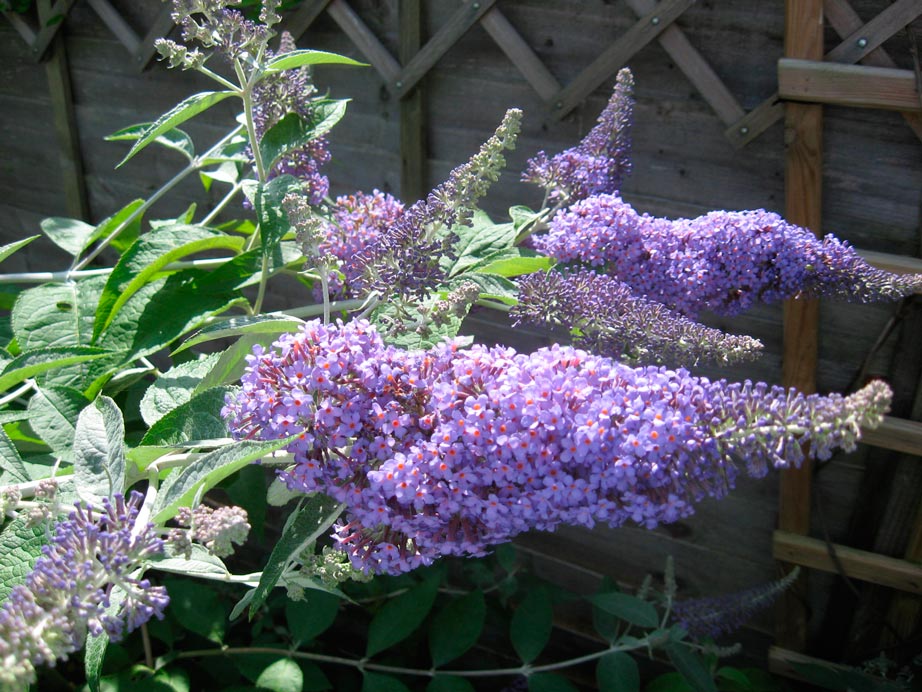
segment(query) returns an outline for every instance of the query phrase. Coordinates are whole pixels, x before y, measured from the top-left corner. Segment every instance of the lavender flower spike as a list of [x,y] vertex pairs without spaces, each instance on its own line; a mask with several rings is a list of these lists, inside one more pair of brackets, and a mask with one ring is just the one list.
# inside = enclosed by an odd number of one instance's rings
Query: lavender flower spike
[[668,220],[639,214],[617,195],[599,195],[583,200],[552,220],[547,234],[532,238],[536,249],[563,262],[577,262],[602,269],[629,285],[633,291],[692,318],[705,310],[731,316],[759,303],[771,303],[794,297],[831,297],[863,302],[897,299],[922,289],[922,275],[896,275],[871,267],[848,244],[830,235],[818,240],[811,231],[788,223],[776,214],[762,210],[737,212],[715,211],[693,219]]
[[737,459],[744,460],[750,475],[763,476],[769,468],[798,465],[806,454],[827,459],[835,449],[853,449],[862,427],[878,425],[892,395],[887,385],[876,381],[851,397],[806,395],[778,387],[710,381],[679,370],[651,367],[634,368],[572,348],[556,346],[527,355],[508,349],[475,347],[462,351],[450,343],[429,351],[410,352],[387,346],[367,320],[344,324],[306,323],[301,332],[282,336],[269,351],[254,349],[238,395],[229,397],[224,411],[237,438],[274,439],[301,433],[289,449],[296,463],[284,476],[289,488],[306,493],[322,492],[347,505],[344,522],[336,529],[336,541],[360,570],[398,574],[446,555],[478,555],[528,529],[552,530],[563,523],[591,527],[598,521],[615,526],[631,521],[650,527],[688,516],[701,498],[725,495],[738,473]]
[[635,295],[628,285],[612,277],[586,269],[570,272],[533,273],[519,280],[518,304],[510,312],[516,326],[521,323],[542,324],[566,328],[575,345],[595,353],[635,364],[660,363],[675,365],[693,365],[703,362],[728,364],[753,360],[759,356],[762,346],[761,342],[746,336],[727,335],[716,329],[707,327],[667,309],[664,305]]
[[547,190],[549,202],[556,204],[571,204],[595,194],[618,192],[623,181],[631,171],[631,131],[633,120],[633,76],[629,69],[625,68],[618,73],[614,90],[607,105],[598,118],[598,123],[577,146],[566,150],[550,158],[542,151],[528,161],[528,166],[522,177],[524,181],[537,184]]
[[[57,524],[50,544],[46,545],[24,584],[14,587],[0,610],[0,689],[21,689],[35,680],[35,666],[49,665],[82,647],[88,633],[95,635],[105,632],[114,640],[155,616],[161,619],[169,600],[165,589],[134,575],[149,557],[162,553],[163,545],[150,526],[135,531],[141,495],[134,492],[128,501],[118,494],[112,502],[104,500],[101,512],[78,506],[68,519]],[[106,612],[117,590],[125,600],[115,613]]]
[[505,163],[503,151],[514,148],[523,113],[517,109],[509,109],[493,135],[467,163],[453,170],[447,181],[433,190],[425,200],[417,201],[385,232],[362,252],[358,259],[365,272],[360,287],[367,292],[377,292],[382,295],[396,294],[406,299],[423,298],[446,277],[440,264],[443,256],[449,259],[454,257],[453,246],[458,237],[451,230],[452,225],[468,223],[469,217],[477,202],[497,179]]

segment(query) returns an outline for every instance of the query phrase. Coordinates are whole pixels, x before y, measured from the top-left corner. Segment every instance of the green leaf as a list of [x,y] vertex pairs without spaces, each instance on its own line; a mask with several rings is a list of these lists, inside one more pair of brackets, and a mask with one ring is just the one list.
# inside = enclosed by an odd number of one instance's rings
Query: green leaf
[[599,692],[640,692],[640,676],[637,662],[629,654],[622,652],[612,652],[599,659],[596,669],[596,676]]
[[555,260],[549,257],[524,254],[511,254],[511,255],[496,259],[492,259],[473,268],[477,273],[491,274],[508,278],[547,270],[554,266]]
[[198,391],[203,391],[209,388],[223,386],[239,381],[245,371],[246,365],[246,356],[252,353],[253,346],[257,344],[268,345],[275,337],[271,335],[246,335],[237,340],[233,345],[221,353],[219,360],[214,367],[203,379],[198,387]]
[[462,279],[472,281],[478,285],[481,289],[480,298],[493,299],[511,305],[517,304],[517,288],[515,284],[504,277],[492,274],[476,273],[465,273]]
[[26,521],[26,517],[17,516],[6,523],[0,535],[0,604],[7,599],[13,587],[23,583],[28,575],[32,570],[36,561],[41,554],[41,549],[45,542],[45,530],[41,527],[28,527]]
[[370,657],[404,640],[418,628],[426,618],[434,603],[438,588],[440,576],[437,572],[426,576],[423,581],[407,591],[387,601],[375,615],[369,626],[366,651],[366,656]]
[[2,246],[0,246],[0,262],[2,262],[14,253],[27,245],[40,236],[38,235],[34,235]]
[[74,462],[73,446],[77,420],[80,413],[90,402],[81,392],[73,388],[49,386],[40,388],[30,400],[28,406],[31,427],[48,445],[61,460]]
[[303,190],[303,182],[288,174],[275,177],[267,183],[259,183],[256,190],[254,206],[259,223],[261,236],[261,248],[264,256],[271,256],[275,248],[285,234],[289,231],[290,227],[287,217],[282,207],[282,200],[289,194],[300,194]]
[[235,317],[215,322],[200,330],[184,341],[182,345],[174,351],[173,355],[193,346],[213,340],[238,336],[245,334],[261,334],[275,337],[281,334],[297,330],[304,324],[303,320],[291,317],[282,317],[266,315]]
[[745,672],[739,669],[730,667],[722,667],[716,671],[715,677],[719,680],[718,689],[722,692],[754,692],[756,688],[749,679]]
[[206,250],[225,249],[238,250],[242,248],[243,240],[198,226],[178,225],[158,229],[143,236],[125,252],[109,276],[99,300],[94,323],[93,336],[94,341],[110,323],[121,308],[140,288],[154,279],[169,264],[183,257]]
[[100,679],[105,655],[109,642],[109,636],[104,631],[98,635],[89,634],[86,639],[84,658],[84,666],[87,685],[91,692],[100,692]]
[[476,643],[483,629],[486,616],[486,608],[483,593],[478,590],[459,598],[454,599],[435,615],[429,628],[429,644],[433,665],[437,667],[460,656]]
[[91,240],[95,227],[80,220],[61,217],[51,217],[43,220],[40,225],[43,232],[53,243],[69,254],[76,257]]
[[493,254],[514,248],[516,231],[512,223],[500,224],[495,224],[485,212],[478,210],[474,212],[470,226],[457,226],[452,229],[458,236],[454,249],[457,258],[448,270],[448,276],[455,276]]
[[17,449],[4,430],[0,427],[0,468],[3,472],[3,484],[28,482],[31,478]]
[[163,522],[175,515],[177,508],[184,506],[190,506],[196,494],[202,489],[206,491],[244,466],[272,453],[290,443],[292,438],[285,438],[280,440],[264,441],[242,441],[218,449],[200,457],[190,464],[168,476],[159,492],[152,510],[152,520],[156,523]]
[[227,426],[221,414],[226,394],[233,390],[226,387],[218,387],[201,392],[173,409],[160,418],[153,424],[140,442],[140,446],[162,446],[181,445],[191,440],[209,440],[227,437],[228,433]]
[[368,65],[350,58],[333,53],[313,50],[296,50],[279,55],[268,62],[263,74],[267,75],[285,70],[308,66],[324,64],[337,64],[363,67]]
[[221,101],[231,96],[238,95],[233,91],[221,91],[217,92],[204,92],[190,96],[152,123],[141,135],[124,158],[116,167],[120,167],[149,144],[162,135]]
[[159,377],[146,391],[140,402],[140,413],[147,426],[152,426],[172,410],[189,401],[204,376],[208,374],[220,358],[220,354],[216,353],[207,355],[200,359],[188,361],[172,368]]
[[93,404],[83,409],[77,420],[73,442],[74,462],[74,477],[78,496],[87,503],[98,507],[102,498],[111,498],[114,494],[124,492],[126,465],[124,437],[125,429],[121,411],[112,399],[101,395]]
[[98,359],[110,355],[110,351],[99,348],[73,346],[75,347],[58,347],[34,349],[24,352],[6,365],[0,372],[0,391],[4,391],[23,381],[54,369]]
[[539,216],[541,212],[536,212],[527,206],[521,205],[517,205],[509,208],[508,213],[518,233],[521,228],[532,221]]
[[664,648],[670,660],[675,668],[696,692],[717,692],[717,688],[712,676],[701,656],[686,645],[681,643],[669,643]]
[[566,678],[560,675],[551,673],[540,673],[529,676],[528,681],[528,688],[529,692],[578,692],[576,687]]
[[310,119],[306,119],[295,113],[290,113],[283,117],[264,134],[259,144],[263,165],[267,171],[272,170],[279,159],[289,152],[303,147],[311,141],[329,132],[345,115],[348,100],[327,100],[311,103]]
[[644,688],[644,692],[694,692],[691,687],[682,675],[676,672],[670,672],[658,676],[648,683]]
[[306,549],[328,530],[341,513],[344,507],[325,495],[318,493],[309,498],[289,519],[280,539],[276,544],[263,570],[257,590],[251,603],[249,617],[253,618],[281,577],[285,567],[291,558]]
[[[177,128],[173,128],[163,132],[155,137],[153,142],[180,153],[191,163],[195,155],[193,140],[187,133]],[[110,135],[104,137],[105,141],[136,141],[141,139],[154,123],[147,122],[133,125],[121,129]]]
[[213,169],[205,171],[200,171],[199,175],[203,186],[206,191],[210,191],[212,183],[216,181],[233,185],[237,183],[243,172],[242,168],[237,161],[225,161]]
[[475,692],[474,686],[465,678],[457,676],[447,675],[435,675],[426,687],[426,692]]
[[288,600],[285,607],[285,614],[288,630],[298,647],[311,641],[328,629],[334,622],[338,614],[341,599],[332,594],[319,591],[312,591],[305,595],[305,600],[294,601]]
[[596,594],[587,599],[599,608],[632,624],[647,628],[656,628],[659,624],[659,617],[653,605],[634,596],[625,593],[612,592]]
[[524,663],[529,663],[535,660],[548,643],[551,634],[553,614],[550,597],[546,589],[539,587],[530,590],[515,610],[511,619],[510,634],[513,647]]
[[304,684],[303,674],[298,664],[290,658],[280,658],[262,671],[255,681],[257,688],[271,690],[275,692],[301,692]]
[[219,599],[217,591],[205,584],[185,579],[166,579],[165,583],[170,599],[169,614],[173,617],[186,629],[219,644],[223,641],[227,613],[223,601]]
[[[135,215],[138,209],[146,203],[144,199],[135,199],[117,212],[103,220],[97,227],[80,252],[84,251],[93,243],[100,239],[105,238],[119,229],[118,233],[111,242],[111,246],[121,254],[127,249],[139,238],[143,214]],[[135,216],[130,223],[126,223],[131,216]]]
[[363,682],[361,692],[411,692],[405,684],[395,677],[387,675],[363,671]]
[[206,578],[210,576],[224,577],[229,573],[222,560],[208,551],[205,547],[194,543],[189,558],[156,556],[150,559],[149,566],[160,571],[174,573],[192,577],[199,577]]

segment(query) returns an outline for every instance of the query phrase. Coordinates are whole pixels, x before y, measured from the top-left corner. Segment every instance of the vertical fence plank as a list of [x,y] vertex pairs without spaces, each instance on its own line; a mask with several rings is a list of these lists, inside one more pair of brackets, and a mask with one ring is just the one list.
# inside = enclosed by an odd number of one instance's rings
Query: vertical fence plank
[[[404,203],[409,204],[423,197],[425,186],[425,165],[426,164],[424,102],[422,90],[419,86],[400,98],[400,155],[401,159],[400,196]],[[419,51],[422,44],[421,0],[400,0],[399,9],[399,59],[402,65],[407,65]]]
[[[810,229],[818,235],[821,230],[822,175],[822,106],[813,104],[787,103],[785,109],[786,175],[785,179],[786,217],[791,222]],[[818,305],[816,301],[786,301],[784,308],[784,334],[782,379],[784,384],[808,393],[815,391],[816,383]],[[823,0],[786,0],[785,15],[785,57],[821,60],[823,55]],[[782,472],[779,502],[779,529],[804,535],[809,531],[812,465],[805,463],[801,469]],[[805,583],[803,576],[798,584],[786,593],[781,605],[776,627],[777,643],[786,648],[803,650],[806,642],[806,611],[803,598]]]
[[[76,122],[68,63],[63,34],[58,32],[49,46],[46,70],[50,98],[53,110],[54,127],[59,146],[67,213],[72,217],[89,221],[89,207],[78,133]],[[51,7],[49,0],[39,0],[38,5],[39,17],[44,26],[55,10]]]

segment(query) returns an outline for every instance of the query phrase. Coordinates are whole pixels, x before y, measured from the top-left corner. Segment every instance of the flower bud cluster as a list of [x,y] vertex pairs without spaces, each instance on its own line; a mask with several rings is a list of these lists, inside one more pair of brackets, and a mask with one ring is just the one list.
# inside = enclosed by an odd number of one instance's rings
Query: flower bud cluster
[[552,271],[527,275],[518,281],[518,303],[510,312],[516,326],[521,323],[542,324],[565,328],[575,345],[598,354],[637,364],[656,363],[675,365],[693,365],[702,362],[712,362],[724,365],[752,360],[759,356],[762,343],[747,336],[727,335],[717,329],[707,327],[668,309],[662,304],[636,295],[627,284],[607,275],[582,268],[571,272]]
[[[264,77],[254,88],[253,98],[254,102],[253,117],[257,138],[262,139],[266,132],[286,115],[293,113],[311,123],[314,111],[312,98],[318,92],[312,82],[309,67],[302,68],[287,70]],[[285,153],[268,173],[269,179],[287,174],[299,179],[305,184],[305,194],[311,204],[317,205],[324,199],[329,189],[329,179],[320,173],[320,167],[329,162],[331,158],[325,137],[316,137],[302,146]],[[294,39],[289,32],[282,32],[277,54],[281,55],[297,49]]]
[[444,262],[455,257],[453,246],[458,238],[451,228],[454,224],[465,224],[478,201],[498,178],[505,161],[502,151],[514,148],[523,113],[516,109],[510,109],[495,132],[469,161],[453,170],[447,181],[432,191],[426,199],[416,202],[388,229],[362,251],[357,260],[363,268],[362,290],[386,296],[396,294],[405,300],[422,299],[445,279]]
[[696,218],[672,220],[641,215],[617,195],[599,195],[582,201],[552,219],[548,234],[532,238],[536,249],[563,262],[577,262],[602,269],[629,285],[634,292],[693,318],[704,310],[731,316],[759,303],[771,303],[794,297],[833,297],[863,302],[897,299],[922,289],[922,275],[896,275],[871,267],[850,246],[831,235],[819,240],[808,230],[788,223],[776,214],[762,210],[737,212],[715,211]]
[[554,204],[570,204],[596,194],[618,192],[623,181],[631,172],[631,130],[633,122],[633,76],[629,69],[625,68],[618,72],[615,88],[607,105],[600,115],[597,124],[578,145],[549,158],[543,150],[530,160],[522,179],[544,187],[548,193],[548,201]]
[[320,249],[338,260],[338,267],[343,276],[342,280],[331,277],[331,294],[338,298],[358,297],[355,286],[359,281],[364,268],[357,260],[361,253],[399,220],[404,210],[404,205],[393,196],[375,189],[371,194],[361,192],[336,198],[330,218],[321,228]]
[[[229,6],[239,4],[233,0],[173,0],[172,20],[182,28],[182,36],[185,41],[197,43],[206,48],[213,49],[222,54],[229,60],[257,55],[271,36],[269,26],[246,19],[242,12]],[[263,4],[273,9],[278,5],[278,0],[267,0]]]
[[[152,526],[135,527],[141,495],[134,492],[128,501],[118,494],[113,501],[104,500],[100,511],[78,505],[70,517],[54,526],[52,542],[44,547],[25,583],[14,587],[0,611],[0,688],[20,688],[34,680],[36,665],[49,665],[82,647],[88,633],[95,635],[104,633],[115,641],[125,632],[135,629],[154,616],[161,618],[169,601],[166,590],[134,574],[148,558],[163,552],[163,542],[154,534]],[[110,602],[123,597],[123,602],[115,612],[109,612]]]
[[599,521],[615,526],[631,521],[650,527],[689,515],[695,501],[725,494],[737,475],[734,454],[746,460],[748,472],[760,475],[769,467],[795,465],[803,459],[802,442],[810,441],[809,455],[826,459],[835,448],[853,449],[861,426],[878,424],[891,396],[886,384],[876,382],[852,397],[804,395],[778,387],[710,381],[679,370],[652,367],[634,368],[569,347],[554,346],[525,356],[511,349],[476,347],[464,351],[449,343],[429,351],[404,351],[385,345],[371,324],[361,320],[346,324],[307,323],[299,333],[282,336],[268,352],[256,346],[238,395],[229,397],[224,411],[237,438],[273,439],[300,434],[290,447],[297,464],[284,476],[291,490],[326,493],[347,506],[345,521],[336,528],[336,540],[358,568],[378,572],[400,573],[445,555],[483,555],[489,546],[531,529],[552,530],[563,523],[590,527]]
[[191,539],[203,545],[213,554],[218,557],[227,557],[234,552],[233,544],[241,545],[246,542],[250,529],[247,512],[243,508],[235,506],[225,506],[214,509],[200,504],[194,510],[181,512],[176,518],[178,523],[191,529]]

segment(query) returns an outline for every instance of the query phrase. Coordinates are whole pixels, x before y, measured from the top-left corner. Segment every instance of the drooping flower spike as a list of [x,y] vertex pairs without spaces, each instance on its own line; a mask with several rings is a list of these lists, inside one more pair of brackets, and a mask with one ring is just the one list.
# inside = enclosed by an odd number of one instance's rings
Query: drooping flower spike
[[631,130],[633,122],[633,76],[629,69],[625,68],[618,73],[614,90],[608,103],[598,118],[597,124],[577,146],[565,150],[549,158],[543,150],[529,160],[522,179],[545,188],[550,204],[572,204],[593,195],[620,191],[623,180],[631,173]]
[[553,218],[547,234],[532,238],[536,249],[563,262],[574,262],[600,269],[629,285],[634,292],[693,318],[705,310],[724,315],[733,315],[759,303],[772,303],[795,297],[827,297],[863,302],[899,299],[922,289],[922,275],[896,275],[872,267],[848,244],[830,235],[818,240],[810,231],[786,222],[777,214],[761,210],[736,212],[715,211],[696,218],[671,220],[638,213],[616,194],[592,196]]
[[565,329],[575,345],[591,352],[634,364],[694,365],[705,362],[725,365],[753,360],[761,354],[762,343],[748,336],[728,335],[717,329],[707,327],[668,309],[662,304],[636,295],[627,284],[607,275],[582,268],[575,271],[553,271],[529,274],[518,281],[518,303],[510,312],[516,327],[519,323],[541,324]]
[[806,395],[762,384],[734,384],[692,376],[686,371],[652,367],[634,368],[572,348],[556,346],[527,355],[503,348],[459,350],[450,344],[428,351],[407,352],[385,345],[369,322],[342,324],[307,323],[301,332],[282,336],[268,352],[256,347],[237,397],[229,397],[225,409],[236,437],[271,439],[302,433],[290,448],[297,464],[284,476],[290,488],[307,493],[323,492],[348,506],[335,538],[359,569],[397,574],[446,555],[483,555],[488,547],[531,529],[552,530],[562,523],[592,527],[597,521],[615,526],[631,521],[650,527],[692,514],[693,504],[708,496],[722,497],[733,484],[740,459],[751,475],[762,476],[771,468],[800,464],[806,454],[825,459],[836,449],[852,450],[863,426],[876,426],[889,402],[890,388],[878,381],[850,397]]

